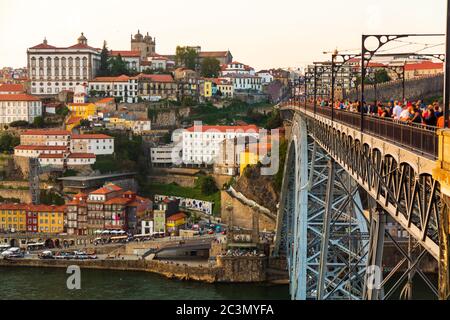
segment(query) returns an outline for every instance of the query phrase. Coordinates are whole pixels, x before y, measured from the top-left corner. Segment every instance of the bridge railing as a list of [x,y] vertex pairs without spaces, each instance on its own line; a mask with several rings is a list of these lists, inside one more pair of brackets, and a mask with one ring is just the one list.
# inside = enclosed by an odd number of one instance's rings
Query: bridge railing
[[[363,114],[363,128],[365,133],[401,146],[412,151],[433,159],[437,159],[438,151],[438,137],[436,132],[439,128],[420,124],[408,123],[388,118],[384,118],[371,115]],[[347,125],[358,130],[361,130],[361,113],[353,112],[346,110],[334,109],[334,121]],[[298,110],[303,111],[314,112],[314,107],[311,103],[306,105],[295,102],[286,102],[282,106],[295,106]],[[330,119],[332,111],[330,107],[316,106],[315,110],[316,114],[323,116]]]

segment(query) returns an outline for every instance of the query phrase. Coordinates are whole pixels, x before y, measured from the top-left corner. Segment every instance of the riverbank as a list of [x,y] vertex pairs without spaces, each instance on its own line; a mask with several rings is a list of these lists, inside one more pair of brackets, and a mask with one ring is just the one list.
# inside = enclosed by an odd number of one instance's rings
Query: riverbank
[[273,285],[265,283],[247,284],[208,283],[195,281],[181,281],[167,278],[153,273],[87,269],[81,269],[81,290],[68,290],[66,283],[69,276],[64,268],[10,267],[0,267],[0,281],[2,289],[0,293],[0,300],[130,300],[230,300],[238,300],[242,299],[249,300],[289,300],[289,287],[285,285]]
[[56,260],[26,259],[0,260],[0,267],[23,267],[56,268],[66,268],[71,265],[76,265],[83,269],[91,269],[148,272],[158,274],[170,279],[189,280],[211,283],[261,283],[267,281],[266,270],[266,257],[217,257],[217,262],[214,266],[209,264],[203,265],[194,265],[181,262],[172,262],[153,260],[75,260]]

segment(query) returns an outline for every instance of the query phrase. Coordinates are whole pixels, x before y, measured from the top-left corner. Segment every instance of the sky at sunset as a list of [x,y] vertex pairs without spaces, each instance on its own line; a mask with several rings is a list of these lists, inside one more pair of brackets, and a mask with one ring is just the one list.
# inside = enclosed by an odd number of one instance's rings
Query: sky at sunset
[[[46,37],[50,45],[67,46],[74,44],[82,31],[88,39],[88,44],[95,47],[101,47],[104,39],[112,50],[130,50],[130,35],[140,29],[141,33],[149,32],[152,37],[156,37],[156,52],[162,54],[173,54],[177,45],[200,45],[204,51],[230,50],[236,60],[251,65],[257,69],[273,67],[293,67],[302,66],[313,61],[326,59],[322,51],[330,51],[334,49],[358,51],[361,46],[361,34],[400,33],[443,33],[445,29],[445,19],[446,1],[440,0],[423,1],[419,0],[313,0],[239,0],[218,1],[196,0],[173,0],[169,1],[139,0],[110,0],[106,1],[82,0],[73,1],[61,0],[0,0],[0,66],[22,67],[26,65],[26,49],[40,43]],[[442,43],[444,38],[426,40],[420,39],[416,41],[429,45]],[[434,52],[443,51],[442,46],[433,47]]]

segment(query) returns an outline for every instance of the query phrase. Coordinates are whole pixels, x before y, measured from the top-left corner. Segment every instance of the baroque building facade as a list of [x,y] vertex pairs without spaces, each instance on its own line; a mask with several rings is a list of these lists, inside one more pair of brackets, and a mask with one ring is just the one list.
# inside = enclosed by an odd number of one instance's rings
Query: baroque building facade
[[86,85],[91,79],[95,78],[100,65],[100,49],[89,46],[87,38],[82,34],[77,40],[77,44],[67,47],[57,47],[50,45],[46,39],[40,44],[30,48],[27,51],[27,59],[31,94],[44,96],[57,95],[59,92],[67,90],[74,91],[77,85]]

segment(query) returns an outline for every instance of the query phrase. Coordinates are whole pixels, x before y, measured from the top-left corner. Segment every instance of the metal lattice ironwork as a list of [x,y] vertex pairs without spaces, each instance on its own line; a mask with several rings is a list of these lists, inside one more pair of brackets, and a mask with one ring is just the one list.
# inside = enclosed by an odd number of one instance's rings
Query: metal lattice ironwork
[[[362,207],[356,183],[341,168],[328,166],[331,160],[321,148],[310,139],[307,143],[306,129],[294,124],[297,137],[289,146],[278,225],[276,253],[287,257],[291,283],[291,295],[293,299],[361,299],[363,295],[364,279],[368,246],[368,233],[367,224],[361,212]],[[299,122],[306,126],[305,122]]]

